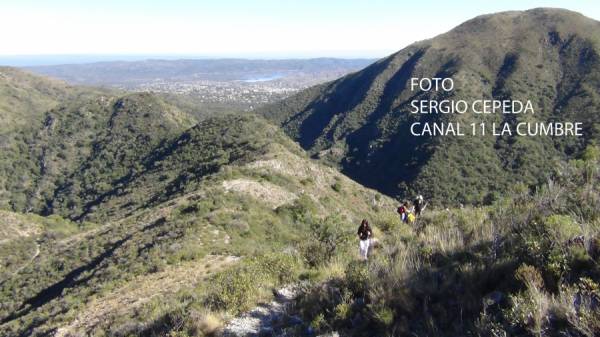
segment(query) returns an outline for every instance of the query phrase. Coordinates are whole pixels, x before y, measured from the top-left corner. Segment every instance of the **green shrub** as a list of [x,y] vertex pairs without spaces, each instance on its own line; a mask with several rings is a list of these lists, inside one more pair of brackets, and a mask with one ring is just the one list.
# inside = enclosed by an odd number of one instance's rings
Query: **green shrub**
[[310,323],[310,327],[316,331],[317,333],[322,331],[326,328],[327,324],[325,317],[323,313],[319,313],[318,315],[314,317],[312,321]]
[[272,253],[250,258],[241,265],[232,269],[223,271],[215,275],[210,281],[210,286],[204,301],[211,309],[228,311],[234,314],[238,314],[249,309],[265,292],[264,290],[291,282],[297,279],[300,268],[300,264],[297,258],[288,254],[280,254]]
[[389,212],[385,212],[387,213],[382,213],[377,215],[374,222],[374,226],[380,227],[383,231],[388,232],[395,230],[399,228],[403,225],[399,215]]
[[342,189],[342,186],[340,182],[338,181],[337,181],[331,185],[331,188],[335,191],[339,193],[341,193]]
[[582,234],[581,227],[570,217],[566,215],[561,215],[555,214],[547,217],[544,221],[545,230],[548,232],[551,237],[551,239],[558,243],[563,243],[567,241],[572,238]]
[[527,331],[534,336],[541,336],[543,326],[546,322],[545,318],[548,313],[548,301],[544,294],[534,289],[526,290],[510,296],[510,307],[504,311],[504,315],[512,326],[517,326]]
[[365,263],[361,261],[351,261],[347,266],[345,270],[345,277],[346,285],[351,292],[360,297],[364,296],[368,288],[369,276],[369,272]]
[[241,269],[224,273],[220,273],[210,281],[212,286],[206,299],[206,302],[212,309],[230,311],[234,314],[238,314],[249,309],[253,302],[253,298],[256,294],[256,290],[257,280],[255,275],[247,269]]
[[384,306],[371,306],[370,311],[375,321],[384,329],[390,327],[394,322],[394,312],[391,308]]
[[351,304],[346,302],[340,302],[334,309],[334,321],[341,322],[343,322],[347,320],[351,315]]
[[560,249],[555,248],[547,252],[547,259],[546,263],[545,268],[552,277],[553,281],[557,282],[568,272],[570,268],[568,259],[564,252]]
[[323,245],[313,240],[309,239],[309,241],[306,241],[300,244],[299,249],[305,263],[310,267],[316,267],[320,266],[324,264],[328,261],[328,255]]
[[259,256],[253,262],[255,268],[259,274],[261,273],[273,278],[277,284],[286,284],[295,281],[299,274],[301,268],[299,260],[296,256],[289,254],[276,254],[272,253]]
[[311,267],[315,267],[329,263],[341,245],[348,240],[349,234],[343,228],[340,218],[336,216],[331,216],[322,221],[313,222],[310,226],[309,232],[306,240],[300,246],[301,253],[307,265]]
[[308,196],[303,194],[297,199],[296,199],[292,205],[285,205],[281,206],[276,209],[276,213],[281,216],[287,216],[293,222],[297,224],[304,224],[311,223],[314,216],[317,212],[317,207],[312,199]]
[[598,162],[600,159],[600,146],[590,145],[588,146],[587,146],[583,152],[582,157],[583,160],[593,162]]

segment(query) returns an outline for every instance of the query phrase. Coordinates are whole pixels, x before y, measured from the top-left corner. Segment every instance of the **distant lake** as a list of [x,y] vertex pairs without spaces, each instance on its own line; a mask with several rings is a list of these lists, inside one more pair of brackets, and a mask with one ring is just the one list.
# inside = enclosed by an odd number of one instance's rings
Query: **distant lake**
[[259,82],[263,82],[270,81],[278,79],[285,77],[284,76],[280,74],[275,74],[269,76],[252,78],[248,79],[240,80],[243,82],[250,83]]

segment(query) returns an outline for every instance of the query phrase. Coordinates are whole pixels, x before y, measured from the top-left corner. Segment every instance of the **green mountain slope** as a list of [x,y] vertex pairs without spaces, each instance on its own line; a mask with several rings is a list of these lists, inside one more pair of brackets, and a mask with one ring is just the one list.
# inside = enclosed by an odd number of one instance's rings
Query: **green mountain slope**
[[[492,200],[496,192],[503,192],[519,181],[532,187],[546,180],[554,159],[568,158],[578,154],[586,145],[598,139],[600,97],[597,89],[600,85],[600,23],[573,12],[555,9],[535,9],[523,12],[508,12],[477,17],[440,36],[416,43],[358,72],[329,83],[311,88],[290,98],[262,109],[261,113],[279,124],[311,154],[338,165],[342,171],[357,181],[391,195],[422,193],[438,204],[477,203]],[[417,137],[410,134],[410,124],[417,122],[478,122],[515,123],[523,121],[567,121],[584,123],[584,137],[495,137],[490,135],[483,137]],[[444,98],[458,100],[494,99],[531,100],[536,112],[532,115],[473,115],[411,114],[410,101],[415,100],[440,100]],[[453,77],[456,89],[450,93],[410,91],[409,79],[413,77]]]
[[[4,132],[6,142],[0,160],[1,184],[0,204],[4,208],[48,214],[54,212],[54,198],[64,195],[66,190],[77,190],[79,195],[64,203],[65,214],[75,219],[86,201],[77,199],[105,193],[115,179],[125,176],[143,156],[167,137],[175,135],[194,124],[194,118],[156,97],[148,94],[133,94],[122,96],[93,89],[77,88],[72,91],[82,93],[74,96],[56,97],[62,103],[46,104],[47,110],[28,115],[19,113],[17,105],[9,111],[21,121]],[[10,87],[17,87],[26,92],[33,91],[18,81],[10,80]],[[37,78],[38,82],[44,83],[42,78]]]
[[28,145],[33,136],[44,123],[45,112],[66,102],[84,100],[107,93],[105,91],[89,88],[73,87],[61,82],[34,75],[14,68],[0,67],[0,117],[2,121],[0,129],[0,208],[12,208],[11,204],[19,204],[19,207],[24,208],[26,198],[24,190],[28,188],[31,182],[29,170],[33,167],[31,158],[33,155]]
[[16,126],[22,126],[32,119],[40,119],[43,112],[58,104],[60,102],[77,95],[79,89],[69,86],[65,83],[34,75],[24,71],[8,67],[0,67],[0,98],[0,116],[3,122],[0,128],[0,132],[3,133],[7,130],[12,130]]
[[[98,111],[89,110],[91,106],[87,103],[76,109],[67,109],[63,115],[60,111],[48,113],[49,120],[47,128],[43,131],[44,135],[36,140],[36,148],[41,148],[42,160],[49,162],[46,166],[63,163],[61,156],[67,157],[72,165],[68,170],[59,170],[53,174],[42,173],[42,179],[56,181],[55,187],[49,190],[52,194],[42,198],[46,203],[43,213],[59,213],[74,219],[80,219],[103,200],[116,193],[124,187],[127,177],[134,175],[141,169],[140,162],[153,150],[168,138],[176,135],[194,124],[193,118],[150,94],[133,94],[123,97],[114,98]],[[72,141],[68,142],[69,146],[79,146],[80,153],[72,152],[74,158],[68,158],[71,153],[62,151],[54,154],[53,150],[61,149],[66,134],[71,134]],[[86,114],[80,115],[82,108]]]
[[[171,323],[161,323],[181,310],[190,315],[188,305],[239,312],[258,299],[268,296],[269,287],[293,280],[298,274],[302,253],[311,236],[312,224],[326,218],[334,219],[338,230],[350,236],[361,217],[379,218],[394,209],[392,201],[359,185],[331,168],[315,163],[277,128],[258,117],[233,115],[209,119],[160,143],[139,160],[138,169],[128,172],[118,180],[115,193],[103,194],[84,217],[99,220],[100,226],[85,222],[71,233],[49,235],[31,219],[27,245],[18,243],[26,238],[9,238],[24,250],[22,259],[12,263],[18,272],[4,275],[0,282],[0,329],[3,335],[44,335],[55,332],[63,336],[75,333],[97,333],[147,335],[152,332],[161,335],[172,329]],[[227,297],[228,288],[218,288],[229,281],[206,281],[233,274],[219,270],[236,264],[240,256],[245,261],[234,274],[253,276],[244,282],[256,289]],[[66,205],[61,191],[54,200],[54,205]],[[73,217],[73,207],[53,210]],[[8,217],[12,227],[26,226]],[[40,251],[32,255],[35,243]],[[110,181],[98,175],[99,181]],[[186,294],[195,298],[191,303]],[[237,283],[231,286],[239,292]],[[77,180],[77,174],[68,179]]]

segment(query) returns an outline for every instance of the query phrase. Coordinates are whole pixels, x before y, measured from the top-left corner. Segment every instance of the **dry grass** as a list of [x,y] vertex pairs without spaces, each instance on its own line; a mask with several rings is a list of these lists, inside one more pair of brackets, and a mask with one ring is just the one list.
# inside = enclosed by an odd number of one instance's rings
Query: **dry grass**
[[190,328],[192,335],[199,336],[213,336],[217,334],[224,325],[224,318],[223,314],[216,313],[204,310],[202,311],[192,310],[189,315],[189,320],[191,325]]
[[42,228],[40,224],[30,220],[26,216],[8,211],[0,210],[0,244],[6,243],[19,238],[34,236],[40,234]]
[[[210,255],[201,260],[186,262],[157,273],[137,277],[123,286],[99,298],[93,299],[77,314],[76,318],[67,325],[59,328],[56,337],[67,336],[78,331],[91,331],[96,327],[112,318],[129,313],[145,304],[155,297],[176,294],[180,289],[192,288],[211,274],[224,268],[236,262],[239,258],[231,256],[226,257]],[[216,325],[217,320],[212,317],[204,316],[205,329]]]

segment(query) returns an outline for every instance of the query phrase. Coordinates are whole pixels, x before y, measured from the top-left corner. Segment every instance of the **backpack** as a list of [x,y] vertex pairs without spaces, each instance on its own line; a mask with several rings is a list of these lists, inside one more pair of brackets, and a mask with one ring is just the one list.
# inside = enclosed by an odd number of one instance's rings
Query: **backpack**
[[402,215],[402,214],[406,212],[406,210],[404,206],[400,206],[399,208],[398,206],[397,213],[398,213]]

